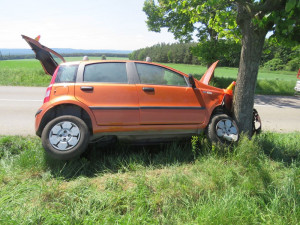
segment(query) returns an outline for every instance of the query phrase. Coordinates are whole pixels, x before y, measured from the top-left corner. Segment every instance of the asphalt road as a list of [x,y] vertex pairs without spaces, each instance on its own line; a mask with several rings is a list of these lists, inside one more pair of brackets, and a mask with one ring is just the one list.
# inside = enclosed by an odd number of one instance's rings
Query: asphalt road
[[41,105],[42,105],[44,96],[46,89],[45,87],[20,87],[0,86],[0,135],[35,135],[34,128],[35,118],[35,114]]
[[[35,135],[34,128],[34,115],[42,103],[46,89],[45,87],[18,87],[0,86],[0,135]],[[255,107],[258,111],[262,120],[263,130],[267,130],[279,132],[285,132],[300,131],[300,96],[294,97],[272,96],[256,96],[255,101]]]

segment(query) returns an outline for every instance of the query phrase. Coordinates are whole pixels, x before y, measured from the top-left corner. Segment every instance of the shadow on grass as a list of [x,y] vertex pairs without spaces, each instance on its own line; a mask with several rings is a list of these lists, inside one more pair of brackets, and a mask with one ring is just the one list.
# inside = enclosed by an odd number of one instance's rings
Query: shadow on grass
[[[174,165],[179,165],[193,162],[199,157],[212,154],[218,157],[224,157],[228,159],[236,157],[236,154],[242,153],[244,158],[239,161],[243,164],[244,161],[257,161],[260,155],[265,155],[274,161],[283,162],[288,166],[295,162],[297,166],[300,164],[300,148],[298,142],[300,133],[290,134],[268,133],[263,133],[254,138],[253,141],[246,140],[230,146],[212,146],[208,143],[206,138],[200,137],[196,144],[192,141],[180,142],[176,142],[165,144],[146,146],[136,146],[124,144],[120,144],[110,145],[106,147],[98,147],[90,148],[84,155],[77,159],[70,161],[61,161],[50,159],[45,155],[47,165],[50,169],[53,176],[69,180],[74,179],[80,176],[91,177],[106,173],[116,173],[131,172],[148,169],[158,169]],[[254,149],[257,149],[257,153]]]
[[280,138],[281,134],[266,133],[261,136],[257,138],[258,142],[258,144],[263,150],[266,155],[271,159],[275,161],[282,162],[286,165],[290,165],[295,162],[297,166],[300,165],[300,146],[297,140],[293,140],[293,139],[297,139],[300,135],[296,133],[295,133],[293,138],[292,135],[294,134],[288,134],[292,137],[288,138]]
[[161,168],[166,166],[192,162],[194,160],[194,156],[191,150],[191,144],[188,142],[175,143],[146,146],[135,146],[124,144],[117,144],[105,147],[90,147],[80,158],[69,161],[60,161],[51,159],[45,155],[46,163],[50,168],[52,175],[66,179],[74,179],[79,176],[92,177],[102,173],[115,173],[141,170],[146,167]]

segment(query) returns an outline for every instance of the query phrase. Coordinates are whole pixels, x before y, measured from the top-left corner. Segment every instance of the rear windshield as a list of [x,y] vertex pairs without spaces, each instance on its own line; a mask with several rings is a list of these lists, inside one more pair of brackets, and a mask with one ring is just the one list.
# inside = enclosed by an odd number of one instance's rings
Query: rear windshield
[[77,71],[78,69],[78,65],[61,65],[59,68],[55,81],[55,83],[75,82],[76,78]]

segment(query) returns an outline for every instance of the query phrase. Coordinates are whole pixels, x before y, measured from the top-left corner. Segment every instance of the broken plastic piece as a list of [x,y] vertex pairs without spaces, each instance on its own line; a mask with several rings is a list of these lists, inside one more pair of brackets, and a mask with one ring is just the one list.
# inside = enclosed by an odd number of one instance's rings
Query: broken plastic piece
[[236,82],[234,81],[225,89],[228,90],[232,90],[233,88],[236,84]]
[[39,42],[41,36],[39,35],[34,39]]

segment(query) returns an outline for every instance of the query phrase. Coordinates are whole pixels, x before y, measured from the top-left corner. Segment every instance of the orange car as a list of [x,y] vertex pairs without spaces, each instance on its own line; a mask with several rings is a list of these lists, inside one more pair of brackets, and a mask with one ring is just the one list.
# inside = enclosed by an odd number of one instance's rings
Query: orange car
[[231,117],[232,90],[226,89],[221,89],[208,85],[209,81],[217,63],[212,64],[200,81],[191,76],[166,66],[154,63],[137,61],[112,61],[108,60],[98,61],[82,60],[84,61],[58,64],[54,59],[53,54],[65,62],[63,57],[54,51],[42,45],[37,40],[21,35],[31,47],[40,61],[46,73],[52,76],[51,83],[47,89],[43,104],[36,114],[36,120],[35,124],[36,134],[41,137],[43,146],[48,154],[55,158],[66,160],[73,158],[83,153],[90,142],[101,141],[116,137],[121,140],[126,140],[144,143],[175,140],[182,137],[187,137],[199,134],[205,131],[209,139],[214,142],[226,142],[237,141],[239,137],[238,127]]

